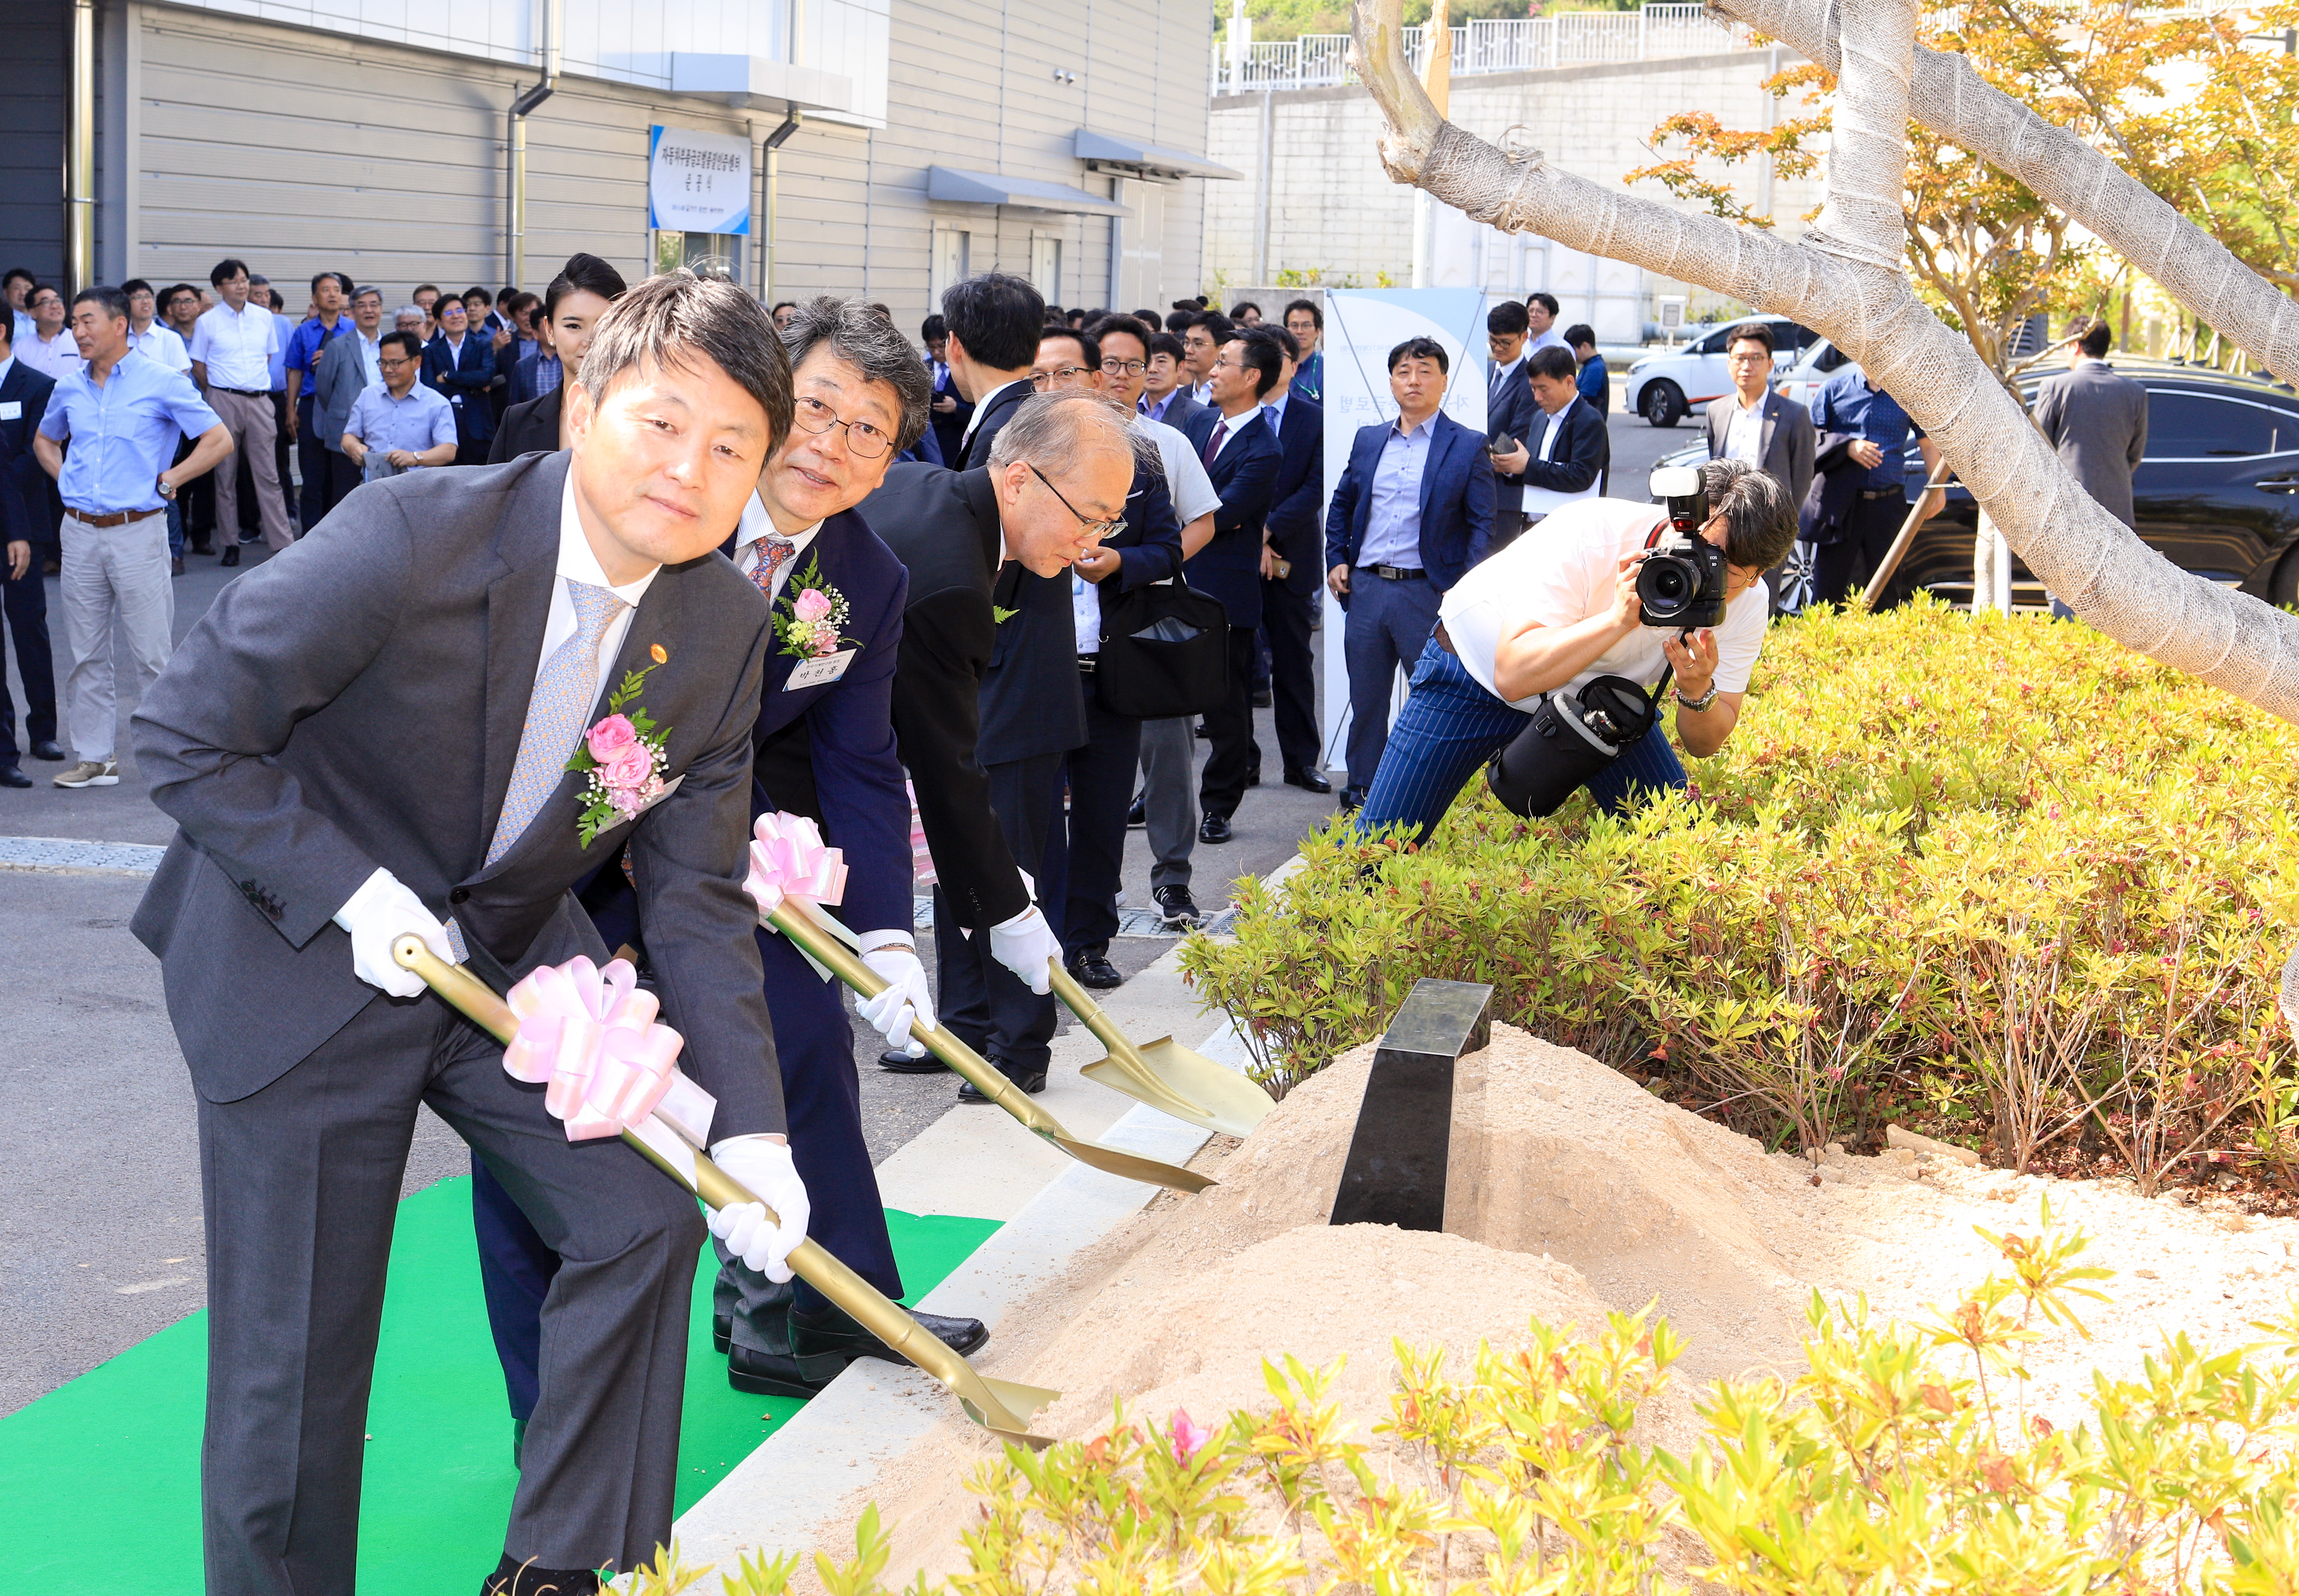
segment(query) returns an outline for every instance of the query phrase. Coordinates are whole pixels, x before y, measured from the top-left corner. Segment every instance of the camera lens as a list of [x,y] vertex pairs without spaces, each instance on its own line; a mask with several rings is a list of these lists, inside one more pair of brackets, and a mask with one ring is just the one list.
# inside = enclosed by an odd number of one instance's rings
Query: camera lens
[[1689,595],[1689,584],[1685,571],[1680,564],[1671,561],[1659,565],[1654,571],[1650,586],[1652,597],[1655,601],[1672,605],[1681,603]]

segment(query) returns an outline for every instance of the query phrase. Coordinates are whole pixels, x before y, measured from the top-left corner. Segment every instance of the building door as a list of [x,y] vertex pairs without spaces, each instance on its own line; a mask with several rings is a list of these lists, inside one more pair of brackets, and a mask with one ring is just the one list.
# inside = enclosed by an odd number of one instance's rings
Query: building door
[[1031,237],[1030,278],[1033,285],[1049,304],[1061,303],[1063,240],[1058,236],[1034,232]]
[[1113,278],[1110,297],[1110,309],[1160,307],[1167,302],[1161,290],[1165,186],[1147,181],[1123,179],[1116,185],[1116,198],[1128,208],[1128,216],[1113,219]]
[[937,228],[933,230],[930,262],[930,294],[933,304],[937,311],[947,289],[970,276],[970,232],[950,228]]

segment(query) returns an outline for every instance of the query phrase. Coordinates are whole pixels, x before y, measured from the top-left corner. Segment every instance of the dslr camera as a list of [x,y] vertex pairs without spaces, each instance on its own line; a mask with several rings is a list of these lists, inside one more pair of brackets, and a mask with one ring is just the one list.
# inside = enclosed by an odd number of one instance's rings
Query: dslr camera
[[1672,526],[1670,533],[1639,567],[1636,586],[1642,627],[1689,631],[1722,625],[1726,611],[1726,568],[1723,552],[1697,535],[1699,527],[1709,518],[1699,470],[1691,467],[1661,467],[1650,473],[1650,490],[1654,499],[1665,501]]

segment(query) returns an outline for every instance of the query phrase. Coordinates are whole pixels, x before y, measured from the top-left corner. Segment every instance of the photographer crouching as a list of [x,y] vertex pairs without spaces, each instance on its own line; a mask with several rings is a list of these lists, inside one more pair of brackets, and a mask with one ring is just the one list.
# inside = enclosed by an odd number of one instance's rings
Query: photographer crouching
[[1797,534],[1797,510],[1778,481],[1743,460],[1655,470],[1652,489],[1666,507],[1603,498],[1566,504],[1515,543],[1470,570],[1445,596],[1437,629],[1411,675],[1411,694],[1392,731],[1356,827],[1365,832],[1400,824],[1423,837],[1481,765],[1501,802],[1521,815],[1547,815],[1580,788],[1614,814],[1639,797],[1687,786],[1686,773],[1657,722],[1672,678],[1678,738],[1694,757],[1714,755],[1730,737],[1766,629],[1770,597],[1760,576],[1787,553]]

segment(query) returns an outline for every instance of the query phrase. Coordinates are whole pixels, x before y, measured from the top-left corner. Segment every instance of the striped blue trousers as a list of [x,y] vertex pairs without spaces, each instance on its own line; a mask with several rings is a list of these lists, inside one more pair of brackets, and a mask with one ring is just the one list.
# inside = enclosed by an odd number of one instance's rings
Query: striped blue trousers
[[[1443,816],[1463,787],[1489,761],[1529,725],[1532,718],[1487,691],[1432,636],[1415,663],[1407,702],[1391,729],[1372,786],[1354,824],[1365,834],[1390,825],[1409,826],[1422,838]],[[1687,786],[1688,777],[1665,734],[1657,727],[1586,783],[1586,790],[1606,812],[1618,814],[1643,796]]]

